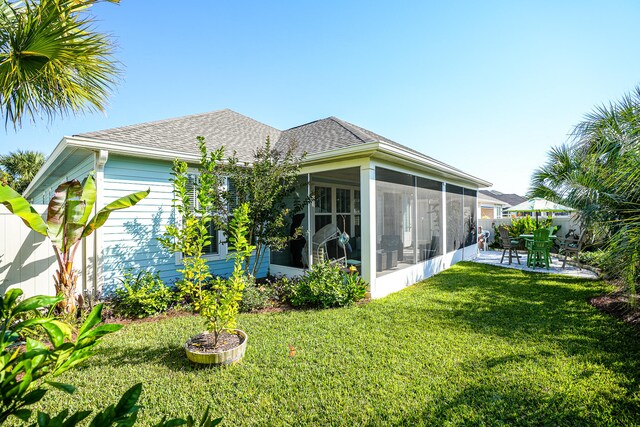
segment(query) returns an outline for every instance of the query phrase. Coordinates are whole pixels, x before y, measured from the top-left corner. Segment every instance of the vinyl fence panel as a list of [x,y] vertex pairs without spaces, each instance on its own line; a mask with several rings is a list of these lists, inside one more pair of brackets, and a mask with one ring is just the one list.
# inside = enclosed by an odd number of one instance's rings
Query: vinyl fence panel
[[[44,236],[31,230],[16,216],[12,214],[2,207],[0,213],[0,291],[3,295],[9,288],[19,287],[23,290],[25,298],[35,295],[55,295],[53,278],[57,267],[54,251],[48,239]],[[80,272],[78,283],[78,291],[82,290],[83,284],[92,280],[93,276],[92,265],[86,261],[86,247],[91,245],[84,243],[76,256],[75,265]],[[34,209],[43,216],[47,209],[47,205],[36,205]]]

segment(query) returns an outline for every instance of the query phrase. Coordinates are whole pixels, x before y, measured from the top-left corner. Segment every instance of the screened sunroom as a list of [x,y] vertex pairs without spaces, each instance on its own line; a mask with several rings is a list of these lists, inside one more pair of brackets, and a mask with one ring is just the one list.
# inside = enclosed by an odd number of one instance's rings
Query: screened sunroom
[[320,163],[303,167],[308,171],[300,177],[298,200],[311,195],[309,204],[291,220],[291,241],[285,250],[271,252],[271,274],[300,275],[316,262],[330,260],[345,266],[355,266],[369,283],[372,297],[381,297],[432,275],[461,260],[475,257],[477,250],[477,207],[476,198],[477,190],[484,182],[451,168],[429,168],[420,164],[417,158],[412,163],[377,160],[375,154],[366,158]]

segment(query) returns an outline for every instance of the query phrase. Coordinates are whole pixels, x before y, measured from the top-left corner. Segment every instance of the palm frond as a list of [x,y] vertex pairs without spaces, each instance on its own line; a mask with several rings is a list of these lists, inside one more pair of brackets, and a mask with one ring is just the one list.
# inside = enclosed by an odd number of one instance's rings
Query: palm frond
[[34,119],[43,116],[50,120],[56,117],[88,111],[103,111],[109,94],[118,79],[119,71],[116,61],[112,57],[113,45],[108,37],[94,30],[91,17],[85,11],[94,1],[53,0],[27,1],[22,5],[17,2],[9,3],[5,0],[0,10],[0,110],[5,117],[5,128],[11,124],[15,127],[20,126],[24,117],[28,116]]

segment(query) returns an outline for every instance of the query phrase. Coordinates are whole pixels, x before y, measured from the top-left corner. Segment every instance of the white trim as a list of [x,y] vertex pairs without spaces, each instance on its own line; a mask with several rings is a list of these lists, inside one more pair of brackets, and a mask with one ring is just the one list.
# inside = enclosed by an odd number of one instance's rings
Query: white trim
[[[94,257],[93,286],[94,296],[101,289],[104,283],[104,259],[102,250],[103,246],[103,233],[101,228],[94,230]],[[94,207],[95,214],[104,207],[104,194],[103,190],[104,184],[104,171],[106,163],[108,160],[109,152],[105,150],[100,150],[95,152],[94,159],[95,180],[96,188],[96,199]]]
[[304,163],[308,165],[330,160],[337,158],[360,155],[374,156],[378,153],[383,155],[386,154],[392,157],[392,160],[402,160],[407,161],[413,165],[424,166],[442,173],[455,177],[464,181],[471,182],[481,187],[491,187],[492,183],[473,176],[446,164],[413,151],[409,149],[383,142],[373,142],[363,144],[325,151],[307,156]]
[[[338,160],[349,160],[349,157],[368,157],[377,153],[390,155],[395,160],[399,159],[407,161],[413,165],[424,166],[442,173],[476,184],[481,187],[491,187],[491,183],[466,173],[446,164],[406,148],[384,142],[371,142],[325,151],[308,155],[304,160],[303,165],[309,166],[330,160],[334,163]],[[90,138],[76,137],[65,137],[67,144],[82,148],[94,149],[102,149],[117,153],[156,159],[173,160],[177,158],[181,160],[194,163],[199,162],[200,155],[186,153],[181,151],[156,148],[143,147],[125,143]],[[304,173],[314,172],[305,168]]]
[[376,287],[372,291],[371,298],[380,298],[403,289],[432,276],[450,267],[454,264],[460,261],[474,259],[477,255],[477,244],[466,247],[467,250],[465,255],[464,248],[442,255],[430,259],[380,276],[376,280]]
[[418,160],[418,163],[427,166],[432,169],[452,175],[466,181],[470,181],[482,187],[489,187],[493,185],[491,183],[466,173],[444,163],[421,154],[402,147],[385,143],[381,143],[379,151],[391,154],[396,157],[413,161]]
[[192,163],[196,163],[200,161],[200,154],[191,154],[180,151],[157,148],[152,148],[139,146],[128,143],[123,143],[89,138],[77,137],[65,137],[70,145],[81,148],[110,150],[113,153],[129,155],[140,157],[168,160],[178,159]]
[[23,193],[24,196],[27,197],[30,191],[37,186],[45,173],[58,159],[61,155],[63,151],[67,148],[66,138],[63,138],[54,149],[52,153],[46,160],[42,167],[38,171],[28,186]]

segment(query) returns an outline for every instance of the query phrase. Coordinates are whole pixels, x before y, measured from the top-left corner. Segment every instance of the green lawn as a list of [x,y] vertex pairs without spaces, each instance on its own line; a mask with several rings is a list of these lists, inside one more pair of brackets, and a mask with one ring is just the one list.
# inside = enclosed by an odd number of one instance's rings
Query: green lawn
[[[104,341],[95,357],[63,378],[79,387],[73,399],[52,390],[45,402],[50,410],[60,409],[60,399],[78,410],[103,406],[136,382],[144,381],[142,425],[157,421],[164,413],[171,415],[199,414],[210,404],[214,413],[225,417],[223,425],[591,425],[640,425],[640,342],[638,331],[588,306],[587,298],[610,290],[604,283],[543,274],[537,274],[462,262],[446,272],[381,300],[345,309],[242,315],[238,323],[249,335],[249,348],[241,364],[220,368],[193,368],[186,360],[182,346],[190,336],[202,330],[201,320],[191,316],[130,325]],[[297,355],[290,358],[288,344],[295,346]]]

